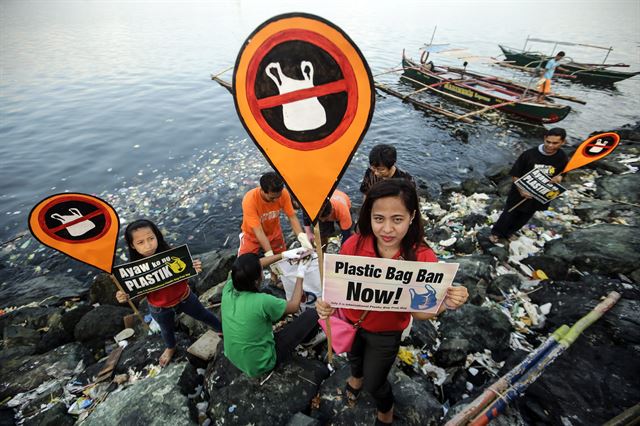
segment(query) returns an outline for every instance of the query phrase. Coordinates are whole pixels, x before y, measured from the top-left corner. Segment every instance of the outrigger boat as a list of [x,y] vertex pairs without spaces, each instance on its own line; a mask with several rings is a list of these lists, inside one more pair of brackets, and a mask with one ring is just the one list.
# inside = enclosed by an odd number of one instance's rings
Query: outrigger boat
[[[459,119],[481,114],[487,111],[496,109],[505,113],[519,116],[531,122],[543,124],[558,122],[565,118],[571,110],[570,106],[558,104],[549,99],[545,101],[537,101],[539,92],[519,84],[495,77],[469,72],[464,68],[459,68],[443,66],[434,66],[431,62],[423,63],[417,63],[406,57],[403,50],[402,66],[403,70],[402,79],[422,87],[409,95],[424,91],[430,91],[463,103],[469,106],[479,106],[481,109],[454,118]],[[574,98],[564,97],[570,100],[581,102]],[[554,97],[563,98],[558,95]]]
[[[616,64],[606,64],[606,61],[613,48],[567,42],[547,40],[527,37],[524,48],[520,49],[499,45],[506,59],[505,63],[499,65],[514,68],[521,68],[525,71],[532,68],[544,68],[548,60],[553,57],[557,46],[571,46],[584,47],[596,49],[606,50],[607,52],[602,64],[590,64],[575,62],[571,60],[567,62],[561,61],[558,67],[555,76],[562,78],[566,78],[584,83],[590,84],[609,85],[629,78],[639,74],[640,72],[626,72],[613,70],[609,69],[615,67],[628,69],[629,65],[620,63]],[[526,50],[528,42],[553,43],[554,47],[549,56],[542,53]]]

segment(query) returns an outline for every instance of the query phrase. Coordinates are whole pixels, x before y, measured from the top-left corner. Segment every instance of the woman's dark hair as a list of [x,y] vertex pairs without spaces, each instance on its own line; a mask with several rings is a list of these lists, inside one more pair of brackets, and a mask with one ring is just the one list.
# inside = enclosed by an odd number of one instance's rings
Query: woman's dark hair
[[247,253],[238,257],[234,262],[231,269],[231,277],[234,288],[238,291],[258,292],[258,282],[262,276],[262,269],[259,256],[253,253]]
[[150,228],[156,237],[158,244],[156,252],[159,253],[170,249],[170,246],[166,242],[163,235],[158,228],[152,221],[145,219],[140,219],[131,223],[126,227],[124,235],[129,254],[129,260],[133,261],[141,259],[144,257],[133,247],[133,232],[143,228]]
[[[371,224],[372,207],[375,201],[382,198],[396,196],[400,197],[405,207],[414,217],[405,236],[401,241],[402,255],[405,260],[416,261],[416,250],[421,245],[427,245],[424,241],[424,233],[418,198],[415,188],[409,180],[398,178],[394,178],[379,181],[371,187],[361,208],[358,220],[358,225],[359,231],[362,236],[374,236]],[[377,255],[377,245],[374,241],[374,247]]]

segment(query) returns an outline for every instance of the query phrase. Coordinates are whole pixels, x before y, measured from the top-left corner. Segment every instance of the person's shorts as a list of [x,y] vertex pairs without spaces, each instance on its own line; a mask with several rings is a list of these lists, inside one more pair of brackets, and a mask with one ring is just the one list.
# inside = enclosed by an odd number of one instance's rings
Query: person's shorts
[[544,79],[544,82],[542,83],[541,90],[542,93],[547,94],[551,92],[551,80],[549,79]]
[[[250,238],[244,233],[239,234],[240,241],[240,245],[238,251],[238,256],[243,254],[250,253],[260,254],[262,248],[257,240]],[[286,249],[284,238],[282,233],[280,233],[269,241],[272,248],[274,254],[278,254],[282,252]]]

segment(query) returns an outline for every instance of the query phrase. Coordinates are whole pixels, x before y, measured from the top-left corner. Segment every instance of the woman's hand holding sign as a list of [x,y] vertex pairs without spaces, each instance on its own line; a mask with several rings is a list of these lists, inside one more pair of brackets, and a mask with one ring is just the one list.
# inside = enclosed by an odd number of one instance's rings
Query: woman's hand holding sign
[[448,309],[453,310],[457,309],[467,301],[468,297],[468,291],[466,287],[460,286],[452,286],[447,289],[447,293],[443,302],[443,305]]
[[201,273],[202,271],[202,263],[200,259],[193,259],[193,261],[192,263],[194,268],[197,273]]
[[316,310],[320,319],[326,319],[331,316],[332,316],[335,311],[335,308],[332,308],[330,304],[322,300],[317,300],[316,303]]

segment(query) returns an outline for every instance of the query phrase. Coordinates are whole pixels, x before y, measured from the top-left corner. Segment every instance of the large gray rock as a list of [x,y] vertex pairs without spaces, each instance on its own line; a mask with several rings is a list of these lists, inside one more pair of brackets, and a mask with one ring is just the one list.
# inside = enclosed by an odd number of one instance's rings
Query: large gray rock
[[68,376],[78,365],[81,360],[86,366],[94,360],[89,351],[78,342],[74,342],[59,347],[45,354],[7,359],[0,363],[0,400],[12,395],[32,389],[44,382],[53,378]]
[[[370,425],[375,422],[376,410],[375,401],[366,391],[362,391],[354,407],[349,407],[344,397],[345,382],[350,375],[350,367],[343,361],[336,363],[337,371],[322,383],[320,390],[320,405],[312,411],[312,416],[318,418],[322,424],[352,426],[361,426]],[[442,407],[433,394],[422,382],[412,379],[394,366],[389,374],[388,379],[392,387],[395,401],[394,406],[394,424],[401,425],[425,425],[434,424],[442,413]]]
[[86,419],[82,424],[87,426],[134,425],[185,425],[198,424],[190,417],[189,400],[185,391],[180,385],[181,377],[186,374],[191,374],[191,366],[187,363],[174,363],[162,369],[161,373],[154,377],[139,381],[119,392],[110,394]]
[[238,370],[219,351],[215,362],[211,364],[206,374],[205,384],[210,396],[209,414],[212,419],[221,424],[246,424],[279,425],[285,424],[298,412],[306,412],[309,408],[312,400],[316,395],[320,384],[329,374],[326,365],[316,360],[309,360],[295,356],[294,359],[276,368],[270,378],[260,385],[266,377],[250,378]]
[[75,327],[74,334],[76,340],[83,342],[111,338],[124,328],[123,317],[133,312],[129,308],[109,305],[101,305],[85,314],[80,320]]
[[62,300],[85,295],[88,290],[87,286],[74,278],[66,276],[40,276],[21,283],[16,283],[10,280],[0,284],[0,299],[4,306],[19,306],[39,301],[41,306],[56,305]]
[[498,191],[494,183],[490,180],[486,178],[471,178],[462,182],[462,188],[465,195],[469,196],[478,193],[494,194]]
[[634,174],[606,176],[597,179],[597,193],[598,197],[607,200],[618,201],[622,201],[636,204],[640,202],[640,191],[637,189],[640,188],[640,174],[636,173],[632,173]]
[[75,418],[67,413],[67,406],[62,402],[56,402],[53,406],[32,416],[25,419],[24,426],[72,426],[75,422]]
[[115,296],[117,288],[112,279],[111,275],[102,273],[97,275],[90,287],[89,293],[89,297],[92,304],[98,303],[102,305],[109,304],[109,305],[120,306],[120,305]]
[[545,245],[545,255],[556,257],[576,266],[579,270],[589,272],[609,275],[619,273],[628,273],[636,269],[640,261],[640,227],[606,224],[602,224],[588,228],[576,230],[564,238],[552,241]]
[[[495,309],[466,304],[459,309],[447,311],[440,317],[440,331],[443,343],[450,339],[466,339],[468,343],[467,353],[483,352],[485,348],[491,350],[493,358],[498,361],[505,359],[509,351],[509,340],[512,327],[508,318],[501,312]],[[440,357],[437,352],[436,358]]]
[[476,282],[483,279],[490,282],[491,276],[492,265],[494,261],[492,257],[487,255],[471,255],[473,256],[461,257],[457,257],[449,262],[460,264],[458,271],[455,278],[455,281],[464,284],[468,282]]
[[559,258],[545,255],[536,255],[525,258],[520,262],[530,267],[534,270],[542,270],[551,280],[563,280],[567,278],[569,265],[566,262]]
[[216,250],[196,256],[201,259],[203,271],[196,277],[190,279],[191,286],[195,289],[196,293],[200,295],[212,287],[223,281],[225,281],[231,269],[231,266],[236,257],[236,252],[232,250]]
[[493,280],[492,280],[487,289],[488,293],[495,295],[500,295],[507,294],[511,288],[519,289],[521,284],[521,277],[517,274],[506,274],[498,276]]

